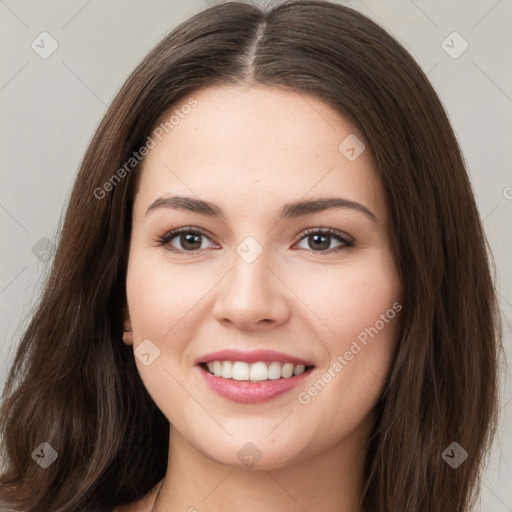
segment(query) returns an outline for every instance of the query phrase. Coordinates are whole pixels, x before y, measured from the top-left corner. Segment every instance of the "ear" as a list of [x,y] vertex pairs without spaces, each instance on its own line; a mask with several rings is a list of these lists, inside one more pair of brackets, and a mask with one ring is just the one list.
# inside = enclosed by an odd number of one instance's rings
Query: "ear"
[[123,342],[127,345],[133,345],[133,335],[130,317],[127,305],[123,306]]

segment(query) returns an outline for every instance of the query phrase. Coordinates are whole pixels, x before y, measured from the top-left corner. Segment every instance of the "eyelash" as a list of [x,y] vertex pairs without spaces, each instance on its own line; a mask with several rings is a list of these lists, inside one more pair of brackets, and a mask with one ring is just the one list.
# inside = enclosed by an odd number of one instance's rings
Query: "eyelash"
[[[329,235],[343,244],[343,245],[333,249],[329,249],[322,251],[317,251],[310,249],[299,249],[312,252],[316,254],[326,254],[341,251],[353,246],[354,244],[352,239],[338,231],[331,228],[309,228],[302,233],[301,237],[297,243],[299,243],[304,239],[313,234]],[[179,234],[184,233],[199,234],[212,241],[206,232],[199,228],[193,228],[190,226],[179,228],[165,233],[157,239],[158,246],[170,246],[170,242]],[[188,251],[177,249],[173,247],[170,251],[177,253],[194,255],[205,249],[202,249],[192,251]]]

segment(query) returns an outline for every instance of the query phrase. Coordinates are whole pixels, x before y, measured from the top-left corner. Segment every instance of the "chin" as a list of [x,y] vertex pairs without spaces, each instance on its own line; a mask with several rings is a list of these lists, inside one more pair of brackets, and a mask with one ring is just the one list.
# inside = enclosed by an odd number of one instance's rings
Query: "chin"
[[[245,469],[254,471],[259,470],[266,471],[280,469],[299,462],[301,450],[297,451],[296,446],[292,448],[289,443],[284,444],[274,439],[269,439],[252,442],[247,440],[242,442],[238,442],[231,440],[228,445],[220,446],[218,451],[212,452],[211,445],[204,448],[208,449],[202,453],[218,464],[220,464],[236,470]],[[246,434],[244,439],[249,439]]]

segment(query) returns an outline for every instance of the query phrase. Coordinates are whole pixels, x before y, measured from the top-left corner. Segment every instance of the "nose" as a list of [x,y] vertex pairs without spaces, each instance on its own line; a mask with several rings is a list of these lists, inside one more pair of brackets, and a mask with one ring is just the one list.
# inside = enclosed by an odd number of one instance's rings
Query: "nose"
[[217,296],[213,311],[215,318],[220,322],[226,325],[234,325],[243,330],[257,330],[274,328],[287,321],[290,315],[289,297],[291,292],[283,282],[283,278],[273,269],[269,267],[269,262],[264,252],[252,263],[247,262],[235,253],[233,266],[217,288]]

